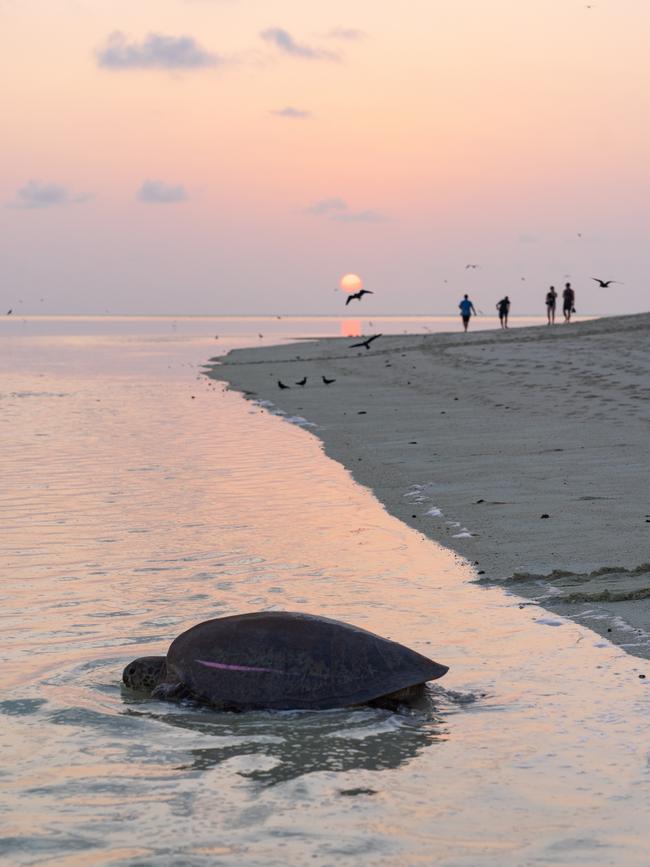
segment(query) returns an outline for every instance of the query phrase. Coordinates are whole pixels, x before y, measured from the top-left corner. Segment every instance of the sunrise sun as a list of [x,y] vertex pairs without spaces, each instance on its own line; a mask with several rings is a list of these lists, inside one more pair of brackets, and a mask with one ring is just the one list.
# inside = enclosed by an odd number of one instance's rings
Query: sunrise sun
[[341,278],[340,283],[340,290],[350,293],[358,292],[363,287],[363,283],[360,277],[356,274],[352,273],[348,273]]

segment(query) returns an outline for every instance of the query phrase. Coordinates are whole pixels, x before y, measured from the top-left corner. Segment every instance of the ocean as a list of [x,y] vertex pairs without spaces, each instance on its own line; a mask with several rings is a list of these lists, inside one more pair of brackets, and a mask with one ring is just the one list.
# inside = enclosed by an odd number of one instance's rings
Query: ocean
[[[501,590],[476,584],[473,566],[399,522],[340,465],[325,456],[312,426],[284,418],[273,406],[253,404],[202,375],[203,364],[232,348],[327,335],[457,329],[457,317],[379,317],[373,321],[315,317],[13,317],[0,322],[3,482],[0,493],[2,578],[0,855],[10,864],[85,865],[398,865],[647,865],[647,823],[650,800],[647,727],[649,694],[638,661],[588,630]],[[141,697],[121,687],[121,669],[136,655],[163,654],[175,635],[207,618],[263,609],[305,611],[340,619],[393,638],[451,667],[420,707],[396,713],[364,707],[321,712],[225,713]],[[423,509],[419,486],[431,480],[416,478],[403,496]]]

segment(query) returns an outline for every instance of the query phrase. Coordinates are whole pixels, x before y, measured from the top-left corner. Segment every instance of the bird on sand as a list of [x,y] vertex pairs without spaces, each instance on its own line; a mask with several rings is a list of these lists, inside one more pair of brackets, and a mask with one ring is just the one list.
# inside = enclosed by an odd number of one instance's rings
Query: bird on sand
[[371,336],[365,340],[351,345],[349,348],[365,347],[369,351],[371,342],[382,336],[382,334],[377,334]]
[[291,388],[280,380],[277,381],[278,386],[281,390],[283,389],[287,389]]
[[306,384],[307,380],[307,376],[304,376],[300,381],[296,381],[295,384],[299,386],[303,386]]
[[322,380],[325,385],[328,385],[335,382],[336,380],[332,378],[329,379],[323,375],[321,376]]
[[361,300],[364,294],[375,294],[370,290],[361,289],[358,292],[350,294],[347,298],[345,304],[348,305],[352,299]]
[[602,280],[599,278],[594,278],[596,277],[592,278],[592,279],[599,283],[600,287],[603,288],[607,288],[613,283],[620,283],[620,281],[612,280]]

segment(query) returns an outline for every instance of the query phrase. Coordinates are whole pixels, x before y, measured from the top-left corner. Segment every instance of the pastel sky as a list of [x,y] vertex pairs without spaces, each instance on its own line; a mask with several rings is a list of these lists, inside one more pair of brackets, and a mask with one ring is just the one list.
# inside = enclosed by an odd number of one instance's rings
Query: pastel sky
[[[375,294],[364,299],[364,313],[456,313],[459,294],[466,291],[486,309],[507,292],[513,301],[512,313],[542,312],[546,287],[572,280],[580,313],[632,312],[649,309],[650,257],[650,1],[638,0],[414,0],[399,4],[363,0],[0,0],[2,143],[0,184],[0,303],[24,313],[342,313],[342,296],[334,291],[342,274],[357,271]],[[592,278],[621,280],[604,290]]]

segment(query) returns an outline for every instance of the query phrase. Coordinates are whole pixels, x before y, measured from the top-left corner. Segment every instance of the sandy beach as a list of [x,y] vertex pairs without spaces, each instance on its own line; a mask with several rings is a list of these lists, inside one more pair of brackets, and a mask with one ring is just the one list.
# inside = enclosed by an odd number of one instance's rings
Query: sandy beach
[[[208,373],[254,401],[272,401],[260,409],[306,420],[329,456],[345,465],[360,484],[370,487],[389,512],[473,563],[480,582],[500,582],[522,596],[540,601],[546,608],[577,619],[638,656],[650,656],[650,501],[648,497],[648,402],[650,378],[650,313],[569,324],[483,332],[380,337],[367,349],[349,348],[355,339],[339,338],[232,352],[209,365]],[[305,387],[294,384],[306,375]],[[324,385],[322,375],[336,380]],[[280,390],[278,379],[291,387]]]

